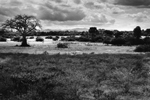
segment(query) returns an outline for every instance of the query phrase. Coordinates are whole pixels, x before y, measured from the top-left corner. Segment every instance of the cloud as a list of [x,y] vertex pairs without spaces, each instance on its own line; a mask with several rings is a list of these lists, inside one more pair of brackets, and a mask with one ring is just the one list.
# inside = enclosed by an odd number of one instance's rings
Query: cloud
[[148,15],[146,15],[146,12],[142,12],[144,13],[140,12],[136,14],[129,14],[128,16],[134,19],[134,20],[138,22],[142,22],[146,21],[147,18],[148,20]]
[[53,0],[57,2],[57,3],[61,3],[63,1],[61,0]]
[[19,8],[15,7],[8,7],[10,8],[6,7],[2,7],[1,5],[0,10],[0,14],[6,16],[13,16],[19,13],[20,12]]
[[93,9],[105,9],[102,7],[106,6],[102,3],[92,2],[88,2],[84,3],[84,5],[86,8]]
[[7,20],[7,16],[5,16],[0,14],[0,22],[2,22],[6,20]]
[[12,6],[19,6],[20,4],[20,6],[24,4],[20,1],[18,0],[12,0],[8,3]]
[[43,20],[59,21],[77,21],[81,20],[86,16],[82,10],[76,9],[72,9],[74,8],[67,10],[69,9],[63,9],[58,7],[54,7],[51,5],[47,5],[47,7],[40,7],[39,10],[38,17]]
[[86,20],[84,21],[97,24],[114,24],[115,22],[115,20],[113,19],[107,18],[105,15],[101,14],[94,14],[90,16],[88,16],[84,19]]
[[114,3],[119,5],[130,6],[144,7],[150,7],[149,4],[150,6],[150,0],[115,0],[115,2]]
[[124,10],[117,7],[113,7],[111,10],[113,14],[118,14],[126,12]]
[[81,0],[74,0],[74,3],[79,4],[81,3]]

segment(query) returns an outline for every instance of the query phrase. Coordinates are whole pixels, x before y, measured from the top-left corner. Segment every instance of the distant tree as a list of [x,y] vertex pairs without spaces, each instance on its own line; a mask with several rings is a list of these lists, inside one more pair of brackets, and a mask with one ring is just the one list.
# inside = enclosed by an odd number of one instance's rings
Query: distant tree
[[150,29],[146,29],[145,31],[145,35],[148,36],[150,36]]
[[0,29],[0,36],[3,36],[5,33],[4,29]]
[[96,36],[96,34],[97,36],[99,32],[98,31],[96,27],[90,27],[89,32],[89,37],[91,38],[92,42]]
[[107,30],[105,30],[104,33],[105,36],[113,37],[114,35],[113,31]]
[[32,34],[31,33],[36,31],[38,26],[40,29],[41,27],[39,20],[35,17],[33,16],[23,15],[18,15],[16,16],[12,19],[6,20],[5,23],[2,24],[2,28],[5,29],[10,29],[18,31],[15,33],[20,33],[22,36],[22,42],[21,46],[29,46],[27,43],[26,35],[27,36],[28,34]]
[[135,37],[135,38],[139,40],[142,34],[142,32],[140,26],[137,26],[135,29],[134,27],[133,34]]

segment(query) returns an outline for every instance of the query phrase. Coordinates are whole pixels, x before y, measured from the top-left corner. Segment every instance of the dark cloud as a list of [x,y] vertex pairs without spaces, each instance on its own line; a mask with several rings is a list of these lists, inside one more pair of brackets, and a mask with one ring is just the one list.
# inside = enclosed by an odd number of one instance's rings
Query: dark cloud
[[81,2],[81,0],[75,0],[73,1],[77,4],[80,4]]
[[144,7],[149,7],[150,3],[150,0],[116,0],[115,3],[116,4],[120,5],[131,6]]
[[82,10],[76,9],[71,9],[67,10],[69,9],[64,9],[56,7],[54,7],[50,5],[47,7],[40,7],[38,17],[43,20],[59,21],[77,21],[81,20],[86,16]]

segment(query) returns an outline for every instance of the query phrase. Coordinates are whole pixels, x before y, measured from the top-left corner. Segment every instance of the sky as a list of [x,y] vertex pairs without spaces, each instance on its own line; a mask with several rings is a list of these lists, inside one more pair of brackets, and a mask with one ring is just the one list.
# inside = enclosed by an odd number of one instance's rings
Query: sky
[[43,29],[52,29],[61,30],[68,29],[81,28],[85,28],[89,29],[89,27],[96,27],[99,29],[106,29],[129,30],[133,30],[136,26],[140,26],[142,28],[140,29],[145,29],[150,28],[150,0],[0,0],[0,24],[1,24],[6,20],[12,18],[17,15],[20,14],[33,15],[40,19],[41,23]]

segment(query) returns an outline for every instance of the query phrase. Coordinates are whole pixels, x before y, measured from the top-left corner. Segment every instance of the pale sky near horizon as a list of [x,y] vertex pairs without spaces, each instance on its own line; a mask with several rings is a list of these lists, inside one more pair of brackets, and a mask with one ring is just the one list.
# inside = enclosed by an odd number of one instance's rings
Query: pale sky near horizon
[[43,29],[66,29],[79,28],[83,28],[96,27],[102,29],[107,29],[128,30],[132,30],[137,26],[141,26],[142,29],[145,29],[150,28],[150,0],[0,0],[0,24],[4,22],[7,19],[14,17],[15,15],[22,14],[33,15],[40,19],[43,27]]

